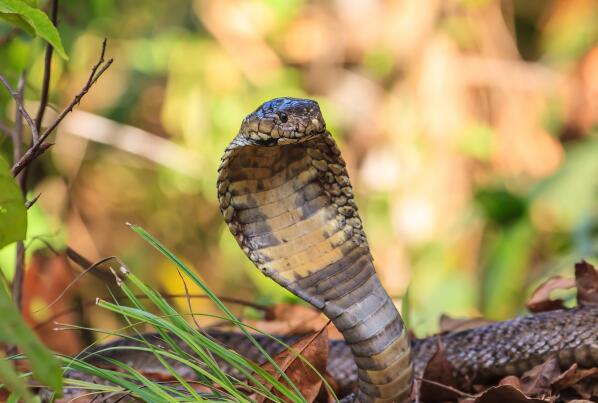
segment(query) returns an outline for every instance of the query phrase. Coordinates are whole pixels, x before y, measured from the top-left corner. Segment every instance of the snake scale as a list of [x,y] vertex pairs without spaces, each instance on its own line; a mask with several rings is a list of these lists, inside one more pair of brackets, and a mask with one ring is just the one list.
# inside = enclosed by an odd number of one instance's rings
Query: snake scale
[[407,334],[398,311],[378,279],[354,199],[351,185],[342,156],[325,123],[317,103],[308,99],[277,98],[264,104],[244,119],[238,134],[224,152],[219,170],[217,186],[221,210],[230,230],[245,253],[264,274],[323,312],[342,333],[353,354],[358,370],[358,384],[357,401],[406,401],[410,393],[413,375]]
[[[440,340],[458,379],[472,381],[521,373],[552,355],[556,356],[561,366],[566,367],[574,362],[583,367],[598,366],[598,306],[587,306],[569,310],[552,311],[422,340],[410,340],[397,310],[377,277],[344,162],[337,145],[328,131],[317,103],[308,99],[277,98],[265,103],[244,119],[237,135],[225,150],[219,170],[217,186],[220,208],[228,227],[247,256],[264,274],[323,312],[343,334],[345,341],[330,341],[328,371],[341,387],[341,395],[355,391],[356,402],[409,402],[414,375],[422,376],[426,364],[436,350]],[[244,336],[233,333],[211,332],[211,336],[256,362],[264,359]],[[152,354],[117,349],[105,353],[149,371],[162,366]],[[269,354],[275,354],[283,348],[269,338],[257,337]],[[103,347],[127,346],[130,341],[116,341]],[[294,337],[283,337],[288,345],[294,341]],[[177,367],[177,371],[193,373],[188,369]]]
[[[496,323],[472,329],[425,338],[411,340],[412,355],[415,375],[422,378],[426,365],[437,350],[439,341],[442,343],[447,359],[454,369],[458,385],[466,385],[471,382],[491,382],[507,375],[519,375],[551,356],[557,357],[561,369],[565,369],[576,362],[581,368],[598,366],[598,341],[597,330],[598,306],[588,306],[567,310],[556,310]],[[100,366],[106,366],[105,357],[121,361],[150,374],[161,374],[165,377],[169,376],[162,363],[151,352],[132,350],[132,346],[144,347],[144,344],[126,339],[120,339],[91,349],[90,361]],[[329,340],[327,372],[337,385],[339,397],[345,397],[353,392],[357,384],[358,371],[350,348],[343,340]],[[255,362],[261,363],[266,360],[245,335],[239,333],[210,330],[206,333],[219,342]],[[269,337],[258,335],[254,336],[270,356],[274,356],[284,349],[283,345]],[[168,362],[180,375],[193,380],[197,374],[189,367],[173,360]],[[233,368],[227,362],[216,357],[220,368],[238,378],[243,380],[243,375]],[[145,334],[144,338],[157,347],[167,346],[158,334]],[[297,341],[300,336],[278,336],[279,340],[288,345]],[[182,341],[178,346],[188,354],[193,354],[193,350]]]
[[[226,149],[220,166],[217,185],[220,208],[230,230],[245,253],[264,274],[323,312],[342,333],[357,366],[357,381],[356,402],[405,402],[409,399],[413,377],[412,354],[407,334],[399,313],[377,277],[343,158],[331,134],[327,129],[318,104],[313,100],[290,98],[277,98],[263,104],[243,120],[239,132]],[[548,344],[538,343],[538,331],[528,335],[536,342],[524,338],[514,339],[511,327],[497,326],[493,337],[482,337],[481,355],[464,353],[467,359],[479,360],[478,365],[490,362],[495,370],[502,366],[508,373],[533,361],[514,354],[523,352],[520,347],[530,348],[538,353],[545,352]],[[597,329],[592,325],[587,332],[561,346],[591,360],[586,361],[598,362]],[[549,342],[555,342],[554,328],[542,332]],[[585,317],[591,324],[596,322],[595,310]],[[566,348],[580,341],[586,343],[583,348]],[[489,350],[503,348],[502,356],[495,356]],[[468,343],[478,341],[476,333]]]

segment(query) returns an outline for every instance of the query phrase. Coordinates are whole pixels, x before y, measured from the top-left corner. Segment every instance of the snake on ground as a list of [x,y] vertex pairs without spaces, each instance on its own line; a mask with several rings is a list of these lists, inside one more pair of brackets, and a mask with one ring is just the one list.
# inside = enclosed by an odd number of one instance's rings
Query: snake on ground
[[[356,364],[357,381],[356,402],[408,402],[413,380],[413,355],[405,327],[395,306],[378,279],[343,158],[325,123],[318,104],[313,100],[290,98],[277,98],[263,104],[244,119],[237,135],[225,150],[219,170],[217,186],[221,211],[228,226],[241,248],[261,272],[323,312],[341,332]],[[456,368],[464,368],[458,361],[467,361],[473,372],[511,373],[525,368],[549,351],[560,351],[563,361],[575,359],[582,364],[598,363],[598,329],[596,325],[596,310],[582,310],[584,318],[590,326],[575,327],[575,321],[561,323],[560,332],[546,316],[515,321],[506,326],[497,325],[489,328],[493,332],[479,331],[457,337],[455,344],[461,348],[454,350],[450,338],[444,337],[449,357],[454,354]]]
[[[226,149],[219,168],[217,185],[220,208],[230,231],[247,256],[263,273],[325,314],[343,334],[345,341],[330,341],[328,372],[341,388],[340,396],[350,394],[359,402],[407,402],[410,398],[414,375],[421,377],[426,364],[437,349],[438,337],[410,341],[398,311],[377,277],[343,158],[325,123],[317,103],[309,99],[278,98],[265,103],[244,119],[237,135]],[[458,379],[472,381],[522,373],[553,355],[563,368],[575,363],[582,367],[598,366],[598,306],[583,306],[569,310],[556,310],[471,329],[442,335],[441,342]],[[210,332],[213,337],[250,359],[260,361],[263,357],[242,334]],[[154,371],[162,365],[152,354],[138,351],[117,350],[101,354],[128,361],[136,367]],[[283,348],[270,338],[257,336],[258,340],[271,356]],[[130,345],[130,341],[122,340],[104,346]],[[176,371],[192,376],[192,371],[179,366]],[[282,337],[288,345],[294,341],[294,337]]]

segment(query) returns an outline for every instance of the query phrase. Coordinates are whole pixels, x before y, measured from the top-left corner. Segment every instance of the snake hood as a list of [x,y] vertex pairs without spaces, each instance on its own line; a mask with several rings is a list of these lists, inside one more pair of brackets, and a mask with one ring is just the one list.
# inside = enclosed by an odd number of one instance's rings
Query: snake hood
[[408,337],[398,311],[377,277],[343,158],[331,134],[327,130],[319,107],[316,101],[292,98],[277,98],[263,104],[243,120],[240,130],[223,154],[217,184],[220,207],[228,227],[245,253],[258,269],[291,292],[320,309],[343,334],[358,367],[358,402],[407,402],[411,388],[412,370]]
[[242,123],[238,136],[243,138],[250,144],[265,146],[281,145],[305,141],[326,131],[326,125],[319,107],[318,103],[312,100],[293,98],[275,98],[263,104],[245,118]]

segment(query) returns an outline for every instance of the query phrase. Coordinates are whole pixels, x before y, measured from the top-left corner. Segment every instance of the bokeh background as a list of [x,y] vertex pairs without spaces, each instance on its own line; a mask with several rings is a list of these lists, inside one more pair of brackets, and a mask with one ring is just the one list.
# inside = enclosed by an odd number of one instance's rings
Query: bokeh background
[[[555,274],[571,275],[575,260],[595,261],[598,248],[598,2],[591,0],[436,0],[368,1],[244,0],[146,1],[93,0],[60,2],[59,27],[70,60],[54,57],[51,102],[58,111],[79,91],[99,53],[102,37],[108,37],[108,53],[116,61],[57,132],[52,149],[37,162],[29,177],[31,195],[42,194],[29,213],[28,255],[44,246],[39,237],[59,249],[69,245],[92,260],[116,254],[149,283],[167,293],[185,292],[176,270],[124,225],[127,221],[143,226],[194,267],[217,294],[266,303],[293,300],[251,266],[225,227],[217,206],[215,183],[221,152],[237,132],[242,118],[267,99],[280,96],[316,98],[348,164],[359,207],[380,277],[418,336],[436,330],[440,314],[505,319],[524,312],[527,295],[544,279]],[[27,69],[26,102],[31,111],[37,106],[43,65],[43,43],[18,33],[0,46],[0,71],[14,84],[21,70]],[[78,282],[78,300],[94,300],[96,295],[107,295],[106,286],[91,277]],[[119,325],[108,313],[89,307],[83,313],[87,325],[99,327]],[[14,107],[5,91],[0,91],[0,119],[12,125]],[[14,249],[0,250],[0,267],[8,277],[12,276]],[[0,135],[0,151],[10,161],[11,140]],[[213,308],[204,300],[192,300],[194,311],[213,312]],[[186,300],[178,300],[180,310],[188,309]],[[0,23],[0,36],[11,28]],[[40,322],[49,314],[37,311]]]

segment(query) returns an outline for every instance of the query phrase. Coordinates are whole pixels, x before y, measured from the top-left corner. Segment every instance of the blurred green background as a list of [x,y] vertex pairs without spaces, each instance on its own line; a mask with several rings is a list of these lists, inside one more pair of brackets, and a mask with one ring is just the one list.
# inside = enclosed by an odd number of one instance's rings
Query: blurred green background
[[[116,62],[57,131],[54,147],[36,163],[29,177],[31,196],[41,192],[41,198],[29,212],[28,253],[44,245],[35,238],[43,238],[58,248],[69,245],[92,260],[117,254],[151,284],[168,293],[184,292],[178,274],[123,224],[127,221],[142,225],[192,265],[218,294],[266,303],[293,299],[252,267],[225,227],[217,207],[215,183],[221,152],[235,135],[244,116],[266,100],[280,96],[316,98],[345,157],[379,275],[419,336],[436,330],[439,314],[505,319],[524,312],[526,296],[544,279],[557,273],[571,275],[574,261],[595,259],[598,249],[598,2],[591,0],[460,0],[394,1],[220,0],[171,1],[61,0],[58,25],[69,60],[54,57],[50,102],[58,112],[79,91],[99,53],[102,37],[108,37],[108,53]],[[10,34],[11,27],[0,21],[0,72],[15,84],[22,69],[27,71],[26,106],[35,112],[42,82],[44,43],[23,33]],[[15,107],[4,89],[0,93],[0,119],[12,126]],[[90,278],[79,284],[87,300],[106,293],[104,285]],[[109,316],[90,308],[85,322],[100,327],[114,324]],[[0,250],[0,266],[7,276],[12,276],[14,248]],[[11,140],[0,134],[0,153],[11,161]],[[205,300],[193,301],[193,310],[211,312]]]

